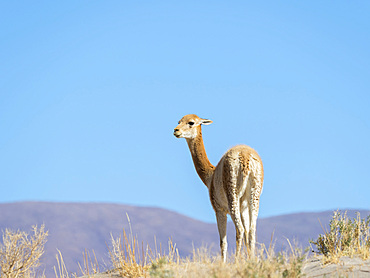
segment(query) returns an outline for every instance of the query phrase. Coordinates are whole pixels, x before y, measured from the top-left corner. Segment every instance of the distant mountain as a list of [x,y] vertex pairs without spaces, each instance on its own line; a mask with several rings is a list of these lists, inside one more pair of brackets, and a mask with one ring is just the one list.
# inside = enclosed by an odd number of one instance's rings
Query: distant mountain
[[[109,265],[110,261],[107,248],[111,243],[111,233],[115,238],[122,234],[123,227],[128,233],[130,229],[126,214],[129,216],[132,230],[140,242],[148,243],[153,249],[156,241],[157,249],[168,250],[168,241],[170,237],[182,256],[192,255],[193,247],[210,246],[214,252],[219,252],[219,240],[216,224],[205,223],[165,209],[148,207],[139,207],[115,204],[91,203],[57,203],[35,202],[20,202],[14,203],[0,204],[0,230],[8,229],[30,231],[31,226],[44,224],[49,233],[48,240],[45,247],[46,251],[43,257],[47,277],[54,277],[53,267],[56,263],[57,248],[61,251],[68,270],[74,272],[78,270],[78,261],[83,266],[83,258],[82,254],[85,250],[94,251],[100,262],[100,266],[104,266],[105,262]],[[257,241],[269,246],[273,232],[275,248],[280,249],[287,245],[287,237],[291,242],[295,241],[303,247],[307,246],[310,239],[315,239],[323,231],[321,225],[327,226],[332,215],[332,210],[318,213],[299,213],[259,219],[257,230]],[[228,238],[230,249],[235,249],[235,230],[232,223],[228,223]],[[369,215],[370,211],[360,211],[362,217]],[[350,210],[347,215],[355,217],[355,210]]]

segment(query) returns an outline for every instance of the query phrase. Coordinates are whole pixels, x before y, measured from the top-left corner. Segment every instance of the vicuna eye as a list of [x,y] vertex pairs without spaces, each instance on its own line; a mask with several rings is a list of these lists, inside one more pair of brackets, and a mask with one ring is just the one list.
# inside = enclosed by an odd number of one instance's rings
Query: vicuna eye
[[189,122],[188,124],[191,126],[195,125],[194,124],[194,122]]

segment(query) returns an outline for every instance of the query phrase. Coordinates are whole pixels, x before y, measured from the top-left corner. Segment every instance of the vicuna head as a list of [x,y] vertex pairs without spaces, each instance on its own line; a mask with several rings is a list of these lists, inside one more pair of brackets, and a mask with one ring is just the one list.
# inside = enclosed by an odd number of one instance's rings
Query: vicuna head
[[201,125],[208,125],[212,123],[212,121],[207,119],[203,119],[194,114],[190,114],[185,116],[179,121],[179,122],[178,126],[174,129],[174,135],[178,138],[194,139],[196,137],[201,133]]

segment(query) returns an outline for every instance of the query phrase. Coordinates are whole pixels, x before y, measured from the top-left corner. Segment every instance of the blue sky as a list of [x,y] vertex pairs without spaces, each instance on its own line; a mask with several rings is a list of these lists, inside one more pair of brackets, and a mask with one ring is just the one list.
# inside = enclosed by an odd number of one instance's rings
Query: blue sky
[[213,125],[203,127],[205,146],[211,163],[216,164],[226,150],[234,145],[243,143],[254,147],[261,155],[265,169],[265,183],[260,205],[260,217],[266,217],[284,213],[345,208],[369,209],[370,183],[369,159],[370,155],[370,3],[365,1],[259,1],[52,1],[1,1],[0,6],[0,185],[2,189],[0,202],[24,201],[109,202],[162,207],[208,222],[216,221],[205,188],[196,174],[184,139],[176,139],[171,133],[182,115],[192,113],[213,120]]

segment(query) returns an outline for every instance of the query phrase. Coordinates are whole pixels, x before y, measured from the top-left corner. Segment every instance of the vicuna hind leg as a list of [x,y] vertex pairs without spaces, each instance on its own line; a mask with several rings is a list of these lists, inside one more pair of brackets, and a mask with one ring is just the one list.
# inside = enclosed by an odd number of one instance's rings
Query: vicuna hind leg
[[240,209],[238,201],[234,195],[234,198],[230,198],[232,199],[231,203],[229,200],[230,211],[230,215],[234,223],[236,231],[236,257],[239,257],[241,249],[243,242],[244,233],[244,229],[241,218]]
[[244,201],[241,206],[240,211],[241,209],[241,213],[242,223],[245,231],[244,232],[244,242],[246,246],[248,254],[250,251],[250,245],[249,238],[250,230],[250,222],[249,209],[248,205],[246,201]]
[[261,192],[258,189],[260,188],[257,180],[254,180],[255,183],[252,186],[252,192],[250,200],[250,209],[249,213],[250,217],[250,228],[249,239],[251,255],[253,258],[255,255],[256,235],[256,230],[257,220],[259,209],[259,201]]
[[258,212],[258,205],[256,209],[256,207],[252,205],[250,211],[250,222],[249,241],[249,252],[251,257],[253,258],[255,255],[256,237],[256,228]]
[[230,215],[234,223],[236,231],[236,257],[239,257],[242,245],[244,233],[244,229],[241,218],[240,209],[240,196],[238,196],[238,172],[235,168],[235,160],[231,160],[227,163],[225,162],[223,166],[223,183],[224,189],[226,193]]

